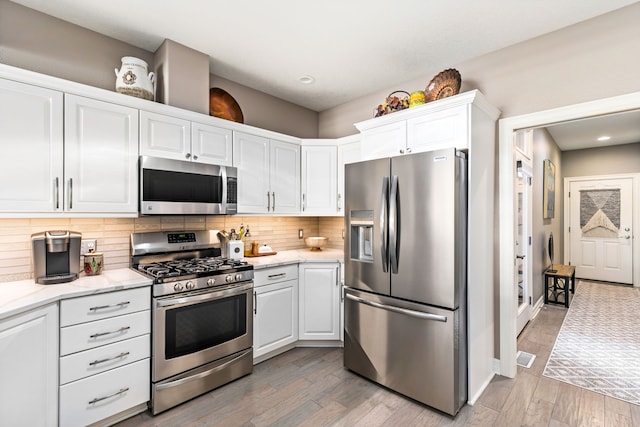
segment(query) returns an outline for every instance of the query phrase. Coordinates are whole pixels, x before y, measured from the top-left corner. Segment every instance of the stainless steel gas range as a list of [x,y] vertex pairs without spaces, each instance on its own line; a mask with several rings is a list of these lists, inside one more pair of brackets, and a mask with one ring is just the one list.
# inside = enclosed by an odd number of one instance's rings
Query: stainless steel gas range
[[202,231],[153,232],[131,234],[132,255],[131,266],[135,269],[153,279],[152,324],[152,368],[151,411],[154,415],[190,399],[252,372],[253,362],[252,344],[253,340],[253,266],[243,261],[223,257],[224,239],[217,230]]

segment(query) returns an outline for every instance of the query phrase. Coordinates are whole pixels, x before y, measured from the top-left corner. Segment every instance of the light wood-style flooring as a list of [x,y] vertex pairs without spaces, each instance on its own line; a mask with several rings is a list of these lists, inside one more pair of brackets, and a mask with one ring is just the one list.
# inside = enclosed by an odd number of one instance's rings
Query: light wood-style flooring
[[489,426],[493,427],[540,426],[602,426],[609,427],[640,426],[640,407],[544,377],[543,371],[566,312],[565,307],[545,306],[534,320],[527,326],[518,339],[518,349],[537,355],[531,369],[518,367],[518,376],[514,379],[496,376],[475,405],[466,405],[455,418],[440,413],[383,388],[344,369],[342,365],[342,348],[297,348],[255,366],[252,374],[154,417],[146,412],[119,423],[117,427],[174,426],[444,426]]

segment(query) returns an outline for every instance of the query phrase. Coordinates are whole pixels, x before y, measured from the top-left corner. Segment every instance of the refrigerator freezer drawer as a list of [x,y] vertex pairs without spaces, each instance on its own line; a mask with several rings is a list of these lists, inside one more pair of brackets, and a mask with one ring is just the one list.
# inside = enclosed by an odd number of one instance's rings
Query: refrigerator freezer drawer
[[345,295],[345,324],[344,363],[345,367],[369,379],[420,402],[452,415],[456,414],[467,400],[466,335],[461,310],[451,311],[376,295],[347,288]]

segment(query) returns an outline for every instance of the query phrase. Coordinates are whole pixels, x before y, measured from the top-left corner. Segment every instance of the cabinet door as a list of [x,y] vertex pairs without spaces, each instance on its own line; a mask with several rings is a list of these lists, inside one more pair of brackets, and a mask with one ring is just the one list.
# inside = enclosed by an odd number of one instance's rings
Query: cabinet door
[[360,142],[356,141],[338,146],[338,159],[337,182],[338,193],[337,196],[337,212],[343,214],[344,198],[344,189],[345,183],[344,179],[345,165],[356,162],[361,161]]
[[58,311],[56,303],[42,308],[4,320],[0,324],[0,416],[1,424],[9,426],[57,426],[58,416]]
[[150,156],[180,160],[189,160],[191,157],[191,140],[190,121],[140,110],[140,154]]
[[298,340],[298,303],[297,280],[290,280],[255,288],[254,327],[254,340],[253,344],[254,358],[258,357],[276,350],[294,342]]
[[334,146],[303,146],[302,151],[302,212],[307,213],[322,213],[335,214],[337,210],[337,157],[338,149]]
[[407,120],[407,149],[414,153],[452,147],[459,149],[466,149],[469,147],[468,138],[468,133],[469,125],[467,119],[469,106],[465,105],[444,110]]
[[203,163],[228,166],[232,166],[232,132],[231,130],[204,124],[192,122],[191,127],[192,160]]
[[406,146],[406,121],[399,121],[401,122],[392,123],[364,131],[361,135],[361,154],[362,160],[368,160],[401,155],[405,154]]
[[300,265],[299,280],[299,340],[340,340],[340,290],[338,280],[338,263],[304,263]]
[[269,139],[239,132],[234,132],[233,141],[233,156],[234,166],[238,168],[238,213],[267,213],[271,203],[271,199],[269,179]]
[[271,198],[271,212],[276,213],[290,213],[300,212],[300,146],[295,144],[272,140],[270,142],[270,178]]
[[0,171],[0,212],[49,212],[62,209],[63,151],[63,93],[11,81],[0,79],[0,155],[3,161]]
[[137,161],[138,157],[138,110],[118,105],[72,95],[65,95],[65,184],[65,210],[72,212],[137,213],[138,197]]

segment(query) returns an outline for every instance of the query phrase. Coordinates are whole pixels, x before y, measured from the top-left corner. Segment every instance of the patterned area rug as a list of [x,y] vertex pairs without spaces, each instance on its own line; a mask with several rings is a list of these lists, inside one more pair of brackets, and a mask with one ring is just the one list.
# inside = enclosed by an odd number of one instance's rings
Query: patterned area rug
[[544,376],[635,404],[640,406],[640,328],[638,328],[638,315],[640,311],[640,290],[630,287],[580,281],[544,371]]

